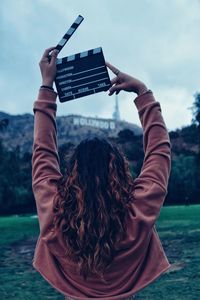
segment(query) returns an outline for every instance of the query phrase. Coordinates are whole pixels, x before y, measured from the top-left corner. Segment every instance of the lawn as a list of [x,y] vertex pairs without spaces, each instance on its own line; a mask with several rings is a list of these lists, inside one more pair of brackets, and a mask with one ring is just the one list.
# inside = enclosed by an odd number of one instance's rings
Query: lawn
[[[173,268],[139,293],[137,299],[142,300],[166,300],[196,300],[200,299],[200,212],[200,205],[192,205],[190,206],[182,206],[164,207],[156,224],[157,229],[167,256]],[[13,299],[18,300],[42,300],[46,299],[59,300],[63,300],[63,296],[58,293],[47,283],[43,279],[32,267],[32,260],[34,248],[38,234],[38,219],[27,216],[13,216],[0,218],[0,230],[1,234],[0,245],[0,299],[5,300],[9,300]]]

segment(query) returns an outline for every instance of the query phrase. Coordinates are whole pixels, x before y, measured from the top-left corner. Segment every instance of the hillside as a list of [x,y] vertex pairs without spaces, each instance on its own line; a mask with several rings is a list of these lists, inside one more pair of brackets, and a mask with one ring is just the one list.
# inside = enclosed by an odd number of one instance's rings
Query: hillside
[[[80,115],[68,115],[66,116],[57,116],[58,143],[59,147],[67,143],[71,143],[76,144],[86,137],[90,137],[94,135],[102,136],[107,137],[117,137],[118,133],[124,129],[128,129],[134,132],[135,135],[142,135],[142,129],[138,126],[134,124],[123,121],[116,121],[113,119],[108,119],[89,117],[84,117]],[[14,150],[18,146],[20,149],[20,153],[31,153],[32,149],[33,138],[33,134],[34,118],[32,114],[12,115],[2,112],[0,112],[0,119],[8,119],[8,125],[6,129],[0,132],[0,138],[2,141],[4,147],[10,151]]]
[[[15,116],[3,113],[0,113],[0,179],[0,214],[19,213],[36,211],[35,203],[32,191],[31,173],[32,169],[31,160],[32,154],[33,132],[33,115],[29,114],[19,115]],[[95,135],[107,137],[111,142],[116,144],[122,151],[128,160],[131,173],[133,178],[137,177],[140,173],[144,158],[142,129],[136,125],[125,122],[117,122],[112,119],[105,119],[84,117],[79,115],[69,115],[67,116],[57,117],[58,141],[61,173],[65,175],[66,169],[66,154],[70,154],[74,146],[82,139]],[[167,196],[165,200],[165,204],[179,204],[200,203],[200,173],[199,164],[200,160],[199,141],[199,128],[194,124],[169,132],[172,148],[172,163]],[[1,122],[4,118],[5,122]]]

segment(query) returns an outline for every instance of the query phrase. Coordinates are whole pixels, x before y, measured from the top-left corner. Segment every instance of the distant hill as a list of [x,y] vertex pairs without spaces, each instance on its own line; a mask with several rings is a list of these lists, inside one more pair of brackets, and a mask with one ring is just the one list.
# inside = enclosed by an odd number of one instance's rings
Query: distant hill
[[[128,122],[122,121],[116,121],[113,119],[96,118],[92,117],[86,117],[79,115],[68,115],[66,116],[57,116],[58,141],[59,147],[69,142],[75,144],[79,143],[82,139],[96,135],[103,137],[117,137],[118,133],[124,129],[128,129],[132,131],[136,135],[142,135],[142,128],[134,124]],[[0,132],[0,138],[2,142],[6,149],[10,150],[14,150],[18,146],[22,154],[27,152],[30,153],[32,152],[33,135],[34,122],[34,118],[32,114],[12,115],[2,112],[0,112],[0,120],[4,119],[8,119],[9,123],[6,129]]]
[[[32,212],[36,210],[35,203],[32,191],[32,179],[31,174],[32,168],[31,159],[32,155],[33,133],[34,118],[32,114],[12,115],[0,112],[0,206],[1,209],[0,214]],[[144,160],[143,141],[142,129],[136,125],[126,122],[117,122],[112,119],[95,118],[85,117],[78,115],[70,115],[66,116],[57,117],[58,141],[61,173],[65,175],[66,169],[66,154],[71,154],[74,146],[83,139],[95,135],[107,137],[111,142],[116,144],[128,160],[130,170],[134,179],[139,175]],[[199,137],[199,127],[192,123],[191,125],[169,132],[172,148],[172,158],[171,171],[169,181],[168,192],[165,200],[165,204],[181,204],[200,203],[200,171],[199,164],[200,160]]]

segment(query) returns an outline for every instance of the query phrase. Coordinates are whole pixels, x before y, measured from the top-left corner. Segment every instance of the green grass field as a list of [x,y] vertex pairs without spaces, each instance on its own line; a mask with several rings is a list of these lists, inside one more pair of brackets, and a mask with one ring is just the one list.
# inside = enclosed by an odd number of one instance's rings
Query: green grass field
[[[164,207],[156,224],[157,229],[167,256],[171,264],[173,264],[173,268],[139,293],[137,299],[144,300],[159,300],[163,299],[172,300],[196,300],[200,299],[200,219],[200,205],[194,205],[192,206],[184,206]],[[0,230],[1,234],[0,245],[0,300],[9,300],[13,299],[18,300],[42,300],[46,299],[59,300],[64,298],[58,293],[47,283],[43,279],[32,267],[32,260],[35,243],[38,235],[38,220],[29,216],[10,216],[10,217],[0,217]]]

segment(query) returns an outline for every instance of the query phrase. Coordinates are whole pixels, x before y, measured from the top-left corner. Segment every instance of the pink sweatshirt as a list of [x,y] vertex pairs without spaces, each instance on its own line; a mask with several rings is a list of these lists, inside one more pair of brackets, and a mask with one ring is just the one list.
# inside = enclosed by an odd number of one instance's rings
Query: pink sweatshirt
[[120,247],[105,277],[107,283],[102,282],[99,278],[90,275],[86,282],[77,272],[76,264],[65,259],[65,247],[60,232],[54,234],[51,232],[53,215],[52,210],[54,197],[57,191],[57,182],[62,176],[60,169],[57,145],[56,112],[57,106],[56,101],[57,93],[44,89],[40,89],[38,99],[34,104],[35,119],[34,124],[34,139],[32,163],[32,186],[36,202],[40,228],[40,233],[36,247],[33,262],[34,267],[53,287],[66,296],[76,299],[99,299],[110,300],[125,299],[133,295],[155,280],[171,266],[165,254],[154,224],[158,217],[166,195],[171,164],[171,146],[168,133],[162,116],[159,102],[155,101],[151,91],[136,98],[134,102],[138,110],[144,134],[143,139],[145,156],[141,173],[135,180],[135,197],[128,215],[128,230],[125,239],[120,242]]

